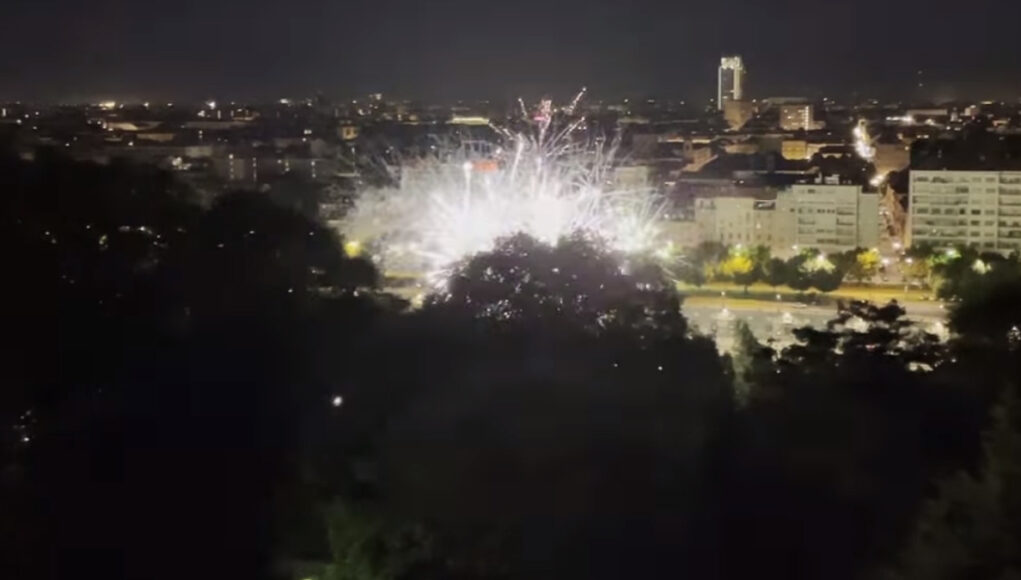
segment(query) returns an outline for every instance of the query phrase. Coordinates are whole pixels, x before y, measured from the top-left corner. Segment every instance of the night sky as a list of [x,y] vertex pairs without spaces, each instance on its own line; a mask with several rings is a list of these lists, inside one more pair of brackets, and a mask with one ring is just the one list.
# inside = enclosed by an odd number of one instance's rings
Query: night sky
[[427,99],[563,95],[585,84],[596,97],[652,94],[706,100],[715,89],[715,66],[721,53],[741,53],[749,70],[749,96],[913,97],[916,71],[924,69],[924,96],[936,100],[971,97],[1017,98],[1021,93],[1021,0],[862,0],[856,1],[672,0],[529,0],[489,2],[482,0],[233,0],[6,0],[0,10],[0,99],[47,99],[67,102],[100,98],[262,98],[303,95],[318,90],[331,95],[352,95],[375,91]]

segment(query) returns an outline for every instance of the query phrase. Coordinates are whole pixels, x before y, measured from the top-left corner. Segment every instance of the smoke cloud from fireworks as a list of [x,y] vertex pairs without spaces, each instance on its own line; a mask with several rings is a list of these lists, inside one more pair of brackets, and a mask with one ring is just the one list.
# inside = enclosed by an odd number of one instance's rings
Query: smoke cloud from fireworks
[[527,130],[515,131],[494,126],[500,142],[483,147],[465,142],[428,157],[403,163],[400,187],[363,191],[356,205],[340,226],[345,236],[371,248],[386,271],[422,275],[434,282],[442,282],[448,269],[462,259],[492,249],[498,240],[521,232],[553,245],[563,237],[580,232],[598,237],[614,250],[629,253],[648,251],[655,243],[660,204],[650,191],[613,186],[615,146],[600,139],[586,139],[576,134],[586,121],[573,115],[582,93],[563,110],[567,119],[558,124],[552,102],[544,99],[532,113],[522,104],[522,112],[527,114]]

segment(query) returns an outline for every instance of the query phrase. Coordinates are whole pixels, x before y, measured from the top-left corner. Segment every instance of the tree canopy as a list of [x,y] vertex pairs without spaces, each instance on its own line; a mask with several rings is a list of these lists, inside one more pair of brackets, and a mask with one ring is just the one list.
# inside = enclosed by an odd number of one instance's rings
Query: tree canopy
[[787,343],[757,337],[748,324],[736,324],[736,348],[727,353],[688,324],[670,272],[695,283],[711,279],[830,291],[846,277],[865,283],[874,276],[878,258],[870,248],[828,255],[810,249],[783,261],[763,249],[704,244],[671,263],[613,254],[597,240],[578,235],[549,245],[519,234],[457,265],[418,309],[382,292],[377,270],[284,190],[224,194],[205,207],[167,173],[129,164],[94,165],[42,152],[33,162],[0,156],[3,252],[10,270],[1,311],[14,339],[2,358],[6,381],[0,400],[0,540],[3,577],[260,578],[372,579],[651,578],[1008,578],[1017,574],[1017,376],[1021,376],[1021,311],[1013,304],[1021,289],[1017,257],[917,248],[910,256],[951,303],[949,343],[926,331],[903,304],[840,303],[828,323],[794,329]]

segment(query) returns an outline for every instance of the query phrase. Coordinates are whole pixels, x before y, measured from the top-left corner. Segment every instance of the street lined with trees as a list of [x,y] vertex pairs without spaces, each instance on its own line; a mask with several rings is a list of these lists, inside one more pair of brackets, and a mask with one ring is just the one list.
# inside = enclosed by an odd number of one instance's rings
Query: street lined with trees
[[805,248],[786,260],[772,256],[769,248],[765,246],[746,247],[742,245],[728,246],[714,242],[705,242],[687,252],[678,253],[668,266],[668,270],[680,281],[691,286],[698,287],[710,282],[730,282],[745,289],[758,282],[765,283],[774,288],[785,286],[801,293],[813,289],[826,293],[833,291],[846,281],[862,284],[874,281],[882,266],[879,252],[875,249],[860,248],[836,254],[828,255],[818,250]]

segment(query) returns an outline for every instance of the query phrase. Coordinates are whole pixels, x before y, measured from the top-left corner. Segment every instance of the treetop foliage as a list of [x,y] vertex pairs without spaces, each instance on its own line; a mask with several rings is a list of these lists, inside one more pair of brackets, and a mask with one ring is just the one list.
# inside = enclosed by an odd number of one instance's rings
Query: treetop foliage
[[283,203],[289,182],[270,192],[225,194],[205,208],[167,174],[122,163],[104,167],[41,154],[34,162],[0,158],[3,251],[11,270],[2,309],[13,344],[4,351],[5,386],[0,404],[0,510],[4,577],[434,579],[684,577],[715,578],[1012,577],[1017,571],[1016,379],[1021,371],[1021,312],[1011,305],[1021,289],[1017,261],[968,252],[916,255],[953,300],[954,340],[944,343],[920,328],[901,304],[841,303],[828,324],[793,331],[791,345],[760,341],[747,325],[737,324],[735,352],[721,357],[714,342],[689,328],[670,275],[825,290],[873,276],[877,258],[869,248],[832,256],[808,251],[783,261],[763,249],[704,244],[677,263],[655,264],[613,255],[595,241],[575,236],[551,246],[517,235],[453,268],[447,286],[415,310],[382,292],[373,263],[345,254],[342,239],[319,222],[308,204]]

